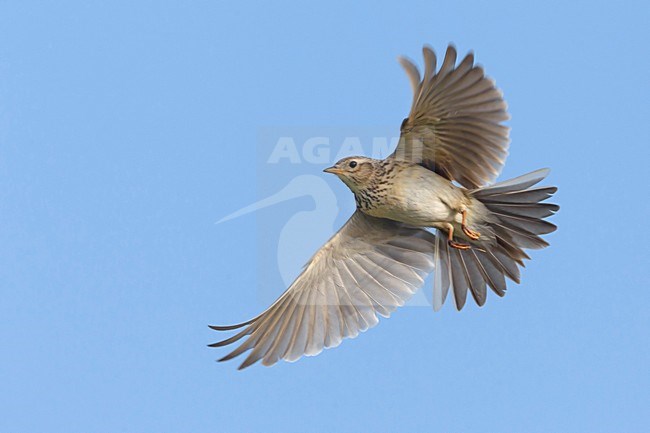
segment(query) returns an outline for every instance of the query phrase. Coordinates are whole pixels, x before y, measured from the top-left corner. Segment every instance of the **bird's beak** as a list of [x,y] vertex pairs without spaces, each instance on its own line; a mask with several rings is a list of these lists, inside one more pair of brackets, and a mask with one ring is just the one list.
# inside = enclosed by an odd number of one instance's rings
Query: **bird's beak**
[[332,166],[323,170],[324,172],[338,175],[339,174],[343,173],[343,170],[340,169],[335,167],[336,166]]

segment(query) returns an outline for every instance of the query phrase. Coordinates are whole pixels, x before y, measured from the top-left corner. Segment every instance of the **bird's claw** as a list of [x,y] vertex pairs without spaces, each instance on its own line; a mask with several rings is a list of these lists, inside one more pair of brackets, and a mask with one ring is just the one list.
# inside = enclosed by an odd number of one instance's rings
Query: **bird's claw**
[[466,236],[473,240],[478,240],[480,237],[481,236],[479,232],[474,231],[463,225],[462,228],[462,229]]
[[472,230],[467,227],[467,213],[466,209],[461,211],[462,218],[461,227],[466,236],[470,238],[472,240],[478,240],[480,237],[480,233]]
[[462,243],[451,240],[448,240],[448,243],[450,247],[461,250],[468,250],[472,247],[468,244]]

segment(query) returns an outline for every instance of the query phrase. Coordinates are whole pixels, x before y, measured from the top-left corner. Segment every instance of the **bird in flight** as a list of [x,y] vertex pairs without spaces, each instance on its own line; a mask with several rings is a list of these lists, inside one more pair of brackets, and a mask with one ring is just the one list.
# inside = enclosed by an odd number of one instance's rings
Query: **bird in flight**
[[245,341],[218,361],[229,360],[251,350],[238,369],[245,368],[260,360],[268,367],[280,360],[295,361],[304,355],[313,356],[376,325],[379,315],[385,317],[408,300],[423,284],[426,277],[433,271],[433,304],[435,311],[441,308],[450,290],[457,310],[465,306],[468,290],[479,307],[485,303],[488,287],[499,296],[505,296],[507,278],[519,284],[523,259],[531,259],[524,250],[545,248],[549,244],[539,236],[555,231],[556,225],[544,220],[560,208],[545,202],[558,188],[535,186],[548,175],[548,169],[543,169],[500,183],[492,183],[504,166],[509,142],[509,128],[501,123],[509,119],[502,93],[469,53],[457,66],[457,50],[450,45],[438,70],[435,52],[425,45],[423,52],[425,68],[423,76],[410,60],[399,58],[409,78],[414,95],[409,116],[402,122],[400,139],[394,153],[382,160],[358,156],[344,158],[323,171],[337,175],[354,194],[357,210],[337,233],[316,252],[290,287],[267,309],[255,318],[236,325],[209,327],[218,331],[240,330],[231,337],[209,346],[220,347]]

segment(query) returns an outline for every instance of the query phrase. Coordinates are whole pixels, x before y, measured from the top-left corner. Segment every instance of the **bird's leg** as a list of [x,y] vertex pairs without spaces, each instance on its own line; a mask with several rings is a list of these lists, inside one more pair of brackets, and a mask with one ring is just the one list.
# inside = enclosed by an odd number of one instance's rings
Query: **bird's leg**
[[467,250],[471,248],[470,244],[460,243],[453,240],[453,235],[454,229],[452,224],[448,223],[447,225],[448,231],[448,243],[450,247],[463,250]]
[[480,237],[480,233],[472,230],[468,228],[466,224],[467,217],[467,213],[466,209],[461,211],[462,219],[461,226],[463,231],[470,239],[474,240],[478,240]]

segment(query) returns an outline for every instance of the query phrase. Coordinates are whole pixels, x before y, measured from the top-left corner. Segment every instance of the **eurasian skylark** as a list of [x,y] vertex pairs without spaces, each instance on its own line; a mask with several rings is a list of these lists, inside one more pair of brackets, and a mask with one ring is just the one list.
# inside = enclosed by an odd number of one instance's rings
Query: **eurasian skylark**
[[245,328],[232,337],[209,346],[216,347],[228,345],[248,336],[242,344],[219,361],[225,361],[252,349],[240,368],[245,368],[261,359],[264,365],[271,365],[282,359],[293,362],[303,355],[315,355],[377,324],[377,314],[387,317],[421,287],[427,275],[434,270],[433,306],[437,310],[442,307],[450,287],[458,311],[464,306],[468,289],[479,306],[485,304],[488,286],[500,297],[506,292],[505,276],[519,284],[522,261],[530,258],[523,249],[539,249],[549,245],[539,236],[554,231],[556,226],[543,220],[560,209],[556,204],[541,203],[556,191],[555,187],[532,187],[546,177],[548,170],[542,169],[508,181],[490,185],[502,169],[507,154],[509,129],[500,123],[509,118],[501,92],[474,62],[473,54],[469,54],[456,66],[456,49],[449,45],[441,68],[436,72],[436,56],[430,48],[424,47],[425,70],[422,79],[416,66],[407,59],[399,58],[409,77],[414,93],[410,114],[402,123],[400,140],[394,153],[382,161],[359,156],[344,158],[324,171],[337,175],[354,193],[357,210],[347,222],[311,259],[295,282],[262,314],[244,323],[230,326],[210,326],[219,331]]

